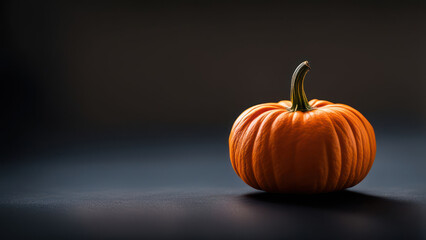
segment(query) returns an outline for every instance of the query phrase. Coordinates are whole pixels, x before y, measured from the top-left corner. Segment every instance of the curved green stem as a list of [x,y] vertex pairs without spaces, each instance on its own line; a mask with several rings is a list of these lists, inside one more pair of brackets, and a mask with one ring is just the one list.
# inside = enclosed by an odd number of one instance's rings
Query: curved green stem
[[310,69],[310,67],[308,61],[304,61],[298,66],[293,74],[291,82],[291,99],[292,105],[290,109],[289,107],[289,111],[309,111],[313,109],[309,104],[306,96],[305,93],[303,85],[305,76]]

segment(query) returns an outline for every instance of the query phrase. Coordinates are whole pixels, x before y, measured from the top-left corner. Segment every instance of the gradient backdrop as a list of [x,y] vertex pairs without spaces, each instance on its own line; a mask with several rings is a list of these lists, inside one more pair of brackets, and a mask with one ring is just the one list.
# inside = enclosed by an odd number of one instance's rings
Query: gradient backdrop
[[[218,188],[250,190],[234,174],[227,155],[227,137],[234,121],[243,110],[256,104],[289,99],[290,79],[295,67],[304,60],[310,61],[312,68],[305,82],[306,96],[350,105],[364,114],[376,130],[378,150],[375,166],[363,186],[371,192],[375,189],[388,189],[382,195],[397,193],[398,198],[406,198],[408,189],[418,193],[415,198],[425,202],[425,172],[426,80],[426,5],[424,1],[364,1],[342,3],[338,1],[156,1],[3,1],[1,8],[0,66],[1,70],[1,148],[3,203],[33,201],[42,205],[53,200],[74,198],[76,192],[135,186],[144,197],[145,190],[176,189],[197,187],[201,189]],[[420,226],[414,225],[414,237],[424,236]],[[424,216],[407,215],[418,222],[424,223]],[[233,219],[228,226],[237,226],[242,221]],[[16,191],[20,193],[14,198],[6,194]],[[57,189],[67,192],[66,197],[58,193]],[[407,229],[403,228],[396,233],[404,235]],[[407,212],[404,207],[395,217]],[[165,199],[173,198],[164,190]],[[381,226],[376,229],[390,229],[388,225]],[[84,192],[89,200],[94,194]],[[113,199],[122,193],[112,193]],[[308,219],[313,213],[304,212]],[[225,237],[235,229],[230,228]],[[39,199],[40,192],[46,193]]]

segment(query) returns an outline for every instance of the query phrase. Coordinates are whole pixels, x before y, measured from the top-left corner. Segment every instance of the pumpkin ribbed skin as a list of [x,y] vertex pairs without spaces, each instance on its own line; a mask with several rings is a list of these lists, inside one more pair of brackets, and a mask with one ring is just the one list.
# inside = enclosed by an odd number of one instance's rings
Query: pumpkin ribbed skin
[[375,157],[376,149],[376,142],[373,127],[361,113],[349,106],[342,104],[336,104],[326,101],[313,99],[309,103],[313,110],[307,111],[290,111],[293,102],[287,101],[281,101],[277,103],[267,103],[254,106],[243,112],[234,123],[229,138],[230,157],[233,168],[240,178],[251,187],[269,192],[292,193],[318,193],[336,191],[354,186],[364,179],[371,168]]

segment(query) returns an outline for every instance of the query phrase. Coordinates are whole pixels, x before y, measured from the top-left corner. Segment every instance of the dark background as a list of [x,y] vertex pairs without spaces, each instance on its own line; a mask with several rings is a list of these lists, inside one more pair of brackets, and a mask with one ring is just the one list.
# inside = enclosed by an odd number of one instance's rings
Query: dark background
[[[41,207],[43,214],[35,214],[41,226],[31,228],[33,222],[11,221],[9,229],[28,234],[30,228],[40,234],[52,233],[45,226],[63,221],[64,232],[83,233],[82,226],[99,225],[85,222],[87,215],[96,219],[106,213],[117,216],[110,208],[118,208],[122,219],[132,219],[126,209],[138,209],[137,219],[155,218],[157,222],[150,224],[167,230],[157,231],[152,227],[127,229],[114,222],[118,233],[156,234],[163,232],[162,237],[201,236],[205,233],[212,237],[209,225],[224,224],[216,237],[246,236],[293,237],[310,233],[298,228],[304,221],[319,225],[317,236],[347,237],[353,227],[359,234],[354,237],[424,237],[425,190],[426,102],[424,95],[426,88],[426,4],[422,1],[361,1],[353,2],[327,1],[14,1],[3,1],[1,7],[1,36],[0,61],[2,90],[1,99],[1,206],[4,219],[20,218]],[[314,198],[250,195],[257,192],[244,185],[233,172],[227,153],[227,137],[234,121],[243,110],[256,104],[289,99],[290,79],[295,67],[304,60],[310,61],[312,69],[304,83],[308,98],[317,98],[350,105],[360,111],[372,124],[376,131],[378,147],[375,165],[367,179],[352,191]],[[284,233],[268,224],[252,226],[256,219],[286,222],[296,219]],[[96,210],[102,215],[60,214],[66,210],[75,213],[75,208]],[[247,236],[235,233],[251,228]],[[339,231],[331,232],[326,230],[337,226]],[[169,222],[168,210],[175,221]],[[198,231],[186,226],[195,224]],[[322,219],[331,219],[329,225]],[[100,233],[96,227],[91,233]]]
[[1,52],[3,92],[4,126],[9,138],[38,139],[40,134],[63,132],[83,133],[122,132],[132,133],[150,129],[212,127],[229,130],[234,120],[244,109],[259,103],[289,99],[290,76],[300,61],[309,60],[313,66],[306,82],[307,98],[325,99],[354,106],[377,126],[387,123],[403,125],[414,121],[419,128],[426,123],[426,101],[423,96],[426,87],[424,66],[425,62],[426,21],[425,4],[413,1],[403,1],[396,3],[368,1],[357,3],[302,1],[290,3],[267,1],[232,2],[222,1],[177,2],[99,1],[53,1],[49,2],[31,1],[3,2]]

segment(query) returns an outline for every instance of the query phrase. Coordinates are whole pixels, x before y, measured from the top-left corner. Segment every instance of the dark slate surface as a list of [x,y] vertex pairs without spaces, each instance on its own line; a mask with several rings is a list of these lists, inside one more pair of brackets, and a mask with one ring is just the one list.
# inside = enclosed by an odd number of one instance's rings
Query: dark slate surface
[[124,237],[220,239],[228,238],[259,239],[278,239],[299,237],[321,239],[333,238],[356,239],[374,238],[403,239],[426,239],[426,160],[425,156],[426,137],[418,133],[401,135],[377,135],[378,149],[376,160],[370,173],[362,183],[346,191],[309,196],[267,194],[247,187],[235,174],[229,162],[226,136],[206,138],[166,138],[160,142],[134,141],[115,143],[68,145],[63,148],[56,146],[44,151],[29,151],[15,163],[4,164],[0,173],[0,189],[1,235],[11,237],[43,238],[48,237],[75,238],[94,237],[113,238]]

